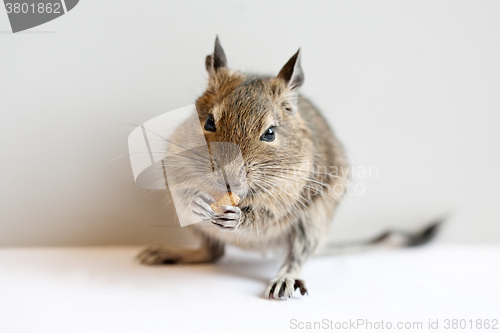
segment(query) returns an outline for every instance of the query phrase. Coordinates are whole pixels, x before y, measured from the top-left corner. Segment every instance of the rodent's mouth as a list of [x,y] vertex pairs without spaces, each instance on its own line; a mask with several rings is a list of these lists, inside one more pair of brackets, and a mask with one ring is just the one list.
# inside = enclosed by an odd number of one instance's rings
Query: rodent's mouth
[[227,192],[231,192],[234,193],[242,200],[248,197],[249,197],[249,191],[243,190],[236,190],[230,189],[232,190]]
[[240,187],[235,187],[227,186],[223,187],[217,186],[213,186],[209,189],[206,189],[206,192],[211,194],[212,195],[218,193],[233,193],[235,194],[242,200],[250,196],[250,191],[245,186],[244,188]]

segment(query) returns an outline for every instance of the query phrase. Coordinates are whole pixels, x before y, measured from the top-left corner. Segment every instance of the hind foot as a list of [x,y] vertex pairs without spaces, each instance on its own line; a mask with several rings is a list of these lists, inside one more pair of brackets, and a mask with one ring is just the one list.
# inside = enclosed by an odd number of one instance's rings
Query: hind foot
[[187,249],[168,248],[163,246],[150,246],[139,253],[136,258],[141,264],[146,265],[178,264],[187,263],[201,263],[214,261],[214,258],[204,249],[193,250]]

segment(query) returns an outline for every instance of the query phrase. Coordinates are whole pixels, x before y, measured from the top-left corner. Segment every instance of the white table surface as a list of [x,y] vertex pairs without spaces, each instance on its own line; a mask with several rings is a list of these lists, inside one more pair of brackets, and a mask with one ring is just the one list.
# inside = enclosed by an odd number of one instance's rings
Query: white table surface
[[[233,249],[220,263],[210,265],[144,267],[132,261],[138,247],[41,248],[0,249],[0,332],[273,332],[312,331],[298,328],[299,323],[332,321],[333,325],[360,319],[393,324],[419,321],[423,323],[422,332],[427,331],[428,322],[438,320],[439,329],[431,332],[499,332],[500,330],[444,330],[445,319],[500,319],[500,246],[455,246],[435,244],[420,248],[350,254],[333,257],[315,257],[306,266],[302,275],[309,287],[309,296],[303,298],[296,292],[295,297],[286,301],[272,301],[262,298],[268,280],[272,278],[279,266],[279,262],[253,254],[243,254]],[[364,331],[365,326],[359,326],[356,331]]]

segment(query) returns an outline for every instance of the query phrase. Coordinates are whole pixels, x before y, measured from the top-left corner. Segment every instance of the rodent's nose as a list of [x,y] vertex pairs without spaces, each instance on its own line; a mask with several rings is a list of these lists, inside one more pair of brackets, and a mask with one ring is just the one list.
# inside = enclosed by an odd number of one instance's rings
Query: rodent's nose
[[229,191],[234,192],[240,194],[244,194],[247,190],[247,185],[246,181],[247,173],[244,165],[227,165],[214,173],[213,184],[216,187],[217,191],[224,192]]
[[235,188],[234,189],[242,188],[242,184],[239,180],[237,181],[229,181],[226,183],[227,182],[223,179],[218,179],[217,182],[216,181],[218,187],[226,189],[228,185],[231,189]]
[[242,186],[241,182],[237,181],[239,182],[235,182],[228,185],[232,188],[235,188],[235,190],[237,189],[241,189]]
[[224,179],[219,178],[214,184],[217,190],[217,191],[222,192],[231,191],[229,192],[234,192],[238,194],[242,194],[246,192],[246,187],[244,183],[242,181],[238,180],[232,180],[228,179],[227,184]]

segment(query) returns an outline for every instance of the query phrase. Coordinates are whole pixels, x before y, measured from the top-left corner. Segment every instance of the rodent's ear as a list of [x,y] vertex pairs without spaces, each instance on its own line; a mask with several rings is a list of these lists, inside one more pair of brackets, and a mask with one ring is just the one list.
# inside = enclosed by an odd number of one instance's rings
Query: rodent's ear
[[284,80],[288,86],[292,89],[297,89],[303,84],[304,80],[304,74],[301,67],[300,62],[300,48],[289,60],[284,66],[279,73],[277,77]]
[[214,51],[212,55],[208,55],[206,58],[206,63],[205,61],[206,68],[209,73],[213,72],[222,67],[227,67],[227,61],[226,56],[222,47],[219,39],[217,35],[216,37]]

